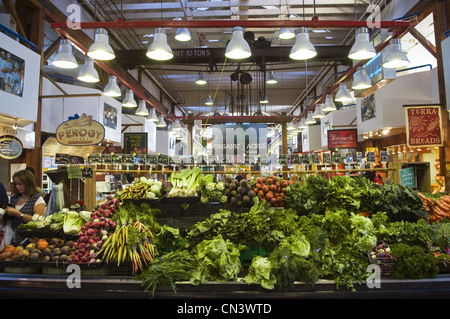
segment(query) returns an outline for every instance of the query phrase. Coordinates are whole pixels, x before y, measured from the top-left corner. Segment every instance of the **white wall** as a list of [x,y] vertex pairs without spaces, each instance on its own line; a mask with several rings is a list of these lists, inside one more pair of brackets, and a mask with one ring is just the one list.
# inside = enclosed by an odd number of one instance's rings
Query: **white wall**
[[368,132],[390,127],[405,127],[405,114],[403,105],[412,104],[434,104],[439,102],[437,87],[438,87],[437,78],[437,69],[400,76],[395,80],[375,92],[375,101],[376,115],[374,118],[364,121],[361,118],[361,108],[362,98],[357,98],[356,103],[358,136]]
[[302,151],[305,152],[311,152],[317,150],[322,149],[321,136],[320,129],[321,131],[321,125],[314,125],[307,128],[305,128],[302,132]]
[[[84,113],[92,116],[92,119],[98,121],[103,125],[103,116],[104,102],[116,108],[117,112],[117,125],[115,129],[105,126],[105,139],[115,143],[120,143],[122,139],[121,137],[122,119],[122,112],[121,103],[113,98],[101,95],[102,96],[86,97],[48,98],[42,99],[42,132],[55,133],[58,126],[72,117],[77,114],[80,116]],[[73,94],[102,94],[100,90],[61,83],[57,83],[61,88],[70,95]],[[54,85],[44,77],[43,88],[43,96],[50,95],[62,95],[63,93]]]

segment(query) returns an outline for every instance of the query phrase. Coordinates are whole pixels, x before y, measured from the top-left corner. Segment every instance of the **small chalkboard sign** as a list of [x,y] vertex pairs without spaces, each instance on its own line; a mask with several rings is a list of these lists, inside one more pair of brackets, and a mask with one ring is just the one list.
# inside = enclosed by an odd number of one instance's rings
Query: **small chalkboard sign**
[[91,164],[102,164],[102,154],[90,154],[88,157],[88,163]]
[[323,164],[327,164],[331,165],[331,154],[329,153],[323,153]]
[[281,165],[287,165],[287,154],[279,154],[278,159],[278,163]]
[[146,155],[146,160],[145,160],[147,165],[157,165],[158,163],[158,156],[156,155]]
[[388,152],[386,151],[380,151],[380,162],[385,163],[389,162],[388,161]]
[[295,165],[300,164],[300,159],[298,154],[291,154],[290,157],[290,161],[291,165]]
[[70,163],[70,159],[69,154],[56,153],[55,156],[55,164],[60,165],[69,165]]
[[375,163],[376,161],[376,156],[375,152],[367,152],[366,155],[366,159],[367,163]]

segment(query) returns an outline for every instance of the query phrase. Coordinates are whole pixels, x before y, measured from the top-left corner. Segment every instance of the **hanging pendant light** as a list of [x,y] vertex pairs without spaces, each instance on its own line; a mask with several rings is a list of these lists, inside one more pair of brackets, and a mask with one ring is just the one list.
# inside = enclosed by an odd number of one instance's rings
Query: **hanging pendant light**
[[364,60],[373,58],[376,54],[376,51],[374,47],[371,43],[369,39],[369,35],[368,28],[364,27],[360,27],[357,31],[355,38],[355,43],[351,48],[348,57],[353,60]]
[[266,79],[266,83],[269,84],[276,84],[277,82],[277,80],[275,76],[273,71],[270,71],[267,76]]
[[244,59],[250,57],[252,53],[248,42],[244,39],[243,34],[243,28],[238,26],[237,26],[232,29],[232,38],[227,45],[225,55],[227,58],[234,59]]
[[262,104],[266,104],[270,102],[269,101],[266,95],[262,94],[260,99],[260,103]]
[[347,89],[346,84],[345,82],[341,82],[340,84],[339,82],[339,88],[337,94],[336,92],[335,100],[336,102],[340,102],[344,104],[353,100],[353,99],[349,90]]
[[134,99],[134,92],[130,89],[126,91],[125,97],[122,103],[122,107],[131,108],[136,107],[137,105],[136,101]]
[[[301,133],[304,128],[300,126],[300,122],[298,122],[295,124],[295,128],[292,132],[295,134]],[[303,123],[304,125],[304,120],[302,117]]]
[[213,105],[213,100],[211,96],[212,95],[209,95],[206,100],[205,103],[205,105],[211,105],[209,106]]
[[327,94],[329,95],[326,95],[325,102],[323,105],[322,110],[324,112],[329,112],[336,111],[337,109],[333,101],[333,98],[331,94]]
[[89,57],[85,57],[85,63],[81,68],[77,78],[81,81],[86,82],[92,83],[99,82],[99,76],[97,71],[95,68],[93,59]]
[[117,83],[117,79],[116,76],[112,76],[109,76],[109,81],[104,90],[103,94],[107,96],[116,97],[117,97],[121,96],[121,91]]
[[208,83],[207,82],[203,72],[199,72],[199,73],[196,80],[196,84],[200,85],[204,85]]
[[115,54],[112,48],[109,43],[109,38],[107,29],[102,28],[98,28],[95,33],[95,38],[94,42],[89,49],[87,55],[92,58],[98,60],[111,60],[115,58]]
[[371,87],[372,85],[368,75],[366,69],[362,67],[358,67],[356,73],[355,71],[354,78],[352,84],[352,89],[357,90],[364,90]]
[[146,53],[147,57],[154,60],[163,61],[173,58],[173,53],[170,47],[167,42],[167,37],[162,27],[158,27],[155,32],[153,43],[149,47]]
[[295,129],[295,124],[294,126],[293,122],[289,122],[287,125],[286,129],[288,130],[286,131],[294,131]]
[[158,121],[156,125],[158,127],[167,127],[167,125],[165,121],[164,117],[161,113],[158,118]]
[[191,40],[191,36],[190,32],[188,28],[178,28],[175,35],[175,38],[177,41],[186,42]]
[[325,114],[323,110],[322,109],[321,105],[318,105],[318,107],[316,107],[314,112],[312,116],[313,116],[314,119],[319,119],[325,117]]
[[295,43],[290,52],[290,58],[296,60],[306,60],[315,57],[317,53],[314,47],[310,41],[309,36],[308,29],[305,27],[300,27],[297,32],[296,37]]
[[154,108],[151,108],[147,118],[148,121],[153,122],[155,123],[159,121],[158,116],[157,117],[156,112]]
[[312,117],[313,113],[312,111],[308,111],[307,114],[307,116],[304,123],[309,125],[317,123],[316,122],[316,120]]
[[305,121],[305,118],[302,118],[298,124],[299,129],[300,127],[300,133],[303,129],[308,128],[308,126]]
[[409,65],[409,60],[406,55],[402,50],[400,39],[396,38],[392,39],[391,39],[389,44],[386,48],[387,54],[387,56],[382,66],[386,68],[394,68],[405,67]]
[[172,130],[175,131],[182,131],[183,129],[180,123],[179,119],[176,119],[174,125],[172,126]]
[[67,69],[73,69],[78,67],[78,64],[73,54],[73,49],[70,40],[66,39],[62,39],[59,46],[58,50],[53,61],[52,60],[52,65],[60,68]]
[[140,100],[139,102],[139,106],[135,113],[135,115],[144,116],[148,116],[149,114],[149,112],[146,106],[146,102],[144,100]]
[[280,29],[279,38],[285,40],[289,39],[293,39],[295,36],[295,30],[291,27],[287,28],[282,28]]

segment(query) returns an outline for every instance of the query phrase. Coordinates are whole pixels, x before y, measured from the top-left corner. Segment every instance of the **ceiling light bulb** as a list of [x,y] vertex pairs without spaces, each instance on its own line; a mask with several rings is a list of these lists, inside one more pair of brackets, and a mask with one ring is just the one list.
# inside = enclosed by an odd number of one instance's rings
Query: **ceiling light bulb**
[[371,87],[372,86],[371,81],[368,76],[366,69],[362,67],[358,67],[356,73],[355,71],[354,78],[352,84],[352,89],[357,90],[363,90]]
[[211,96],[212,95],[209,95],[206,100],[205,103],[205,105],[213,105],[213,100]]
[[313,113],[312,111],[308,111],[307,114],[307,116],[304,123],[310,125],[315,124],[316,122],[316,120],[312,117]]
[[351,48],[348,57],[353,60],[364,60],[373,58],[376,54],[376,51],[374,47],[371,43],[369,39],[369,35],[368,28],[364,27],[360,27],[357,31],[355,38],[355,43]]
[[270,102],[269,101],[266,95],[262,95],[260,99],[260,103],[262,104],[266,104]]
[[325,102],[323,105],[322,110],[324,112],[329,112],[336,111],[337,109],[333,101],[333,98],[331,94],[327,94],[329,95],[326,95]]
[[353,100],[353,99],[349,90],[347,89],[346,84],[345,82],[341,82],[340,84],[339,82],[339,88],[337,94],[336,92],[335,101],[337,102],[341,102],[344,104]]
[[154,60],[163,61],[173,58],[173,53],[170,47],[167,42],[167,37],[162,27],[158,27],[155,32],[154,39],[152,43],[149,47],[146,53],[147,57]]
[[86,57],[85,59],[85,63],[81,68],[77,78],[81,81],[86,82],[92,83],[99,82],[99,76],[97,71],[94,66],[94,61],[91,57]]
[[107,96],[116,97],[117,97],[121,96],[121,91],[117,83],[117,79],[116,76],[112,76],[109,76],[109,81],[104,90],[103,94]]
[[183,129],[180,123],[179,119],[176,119],[174,125],[172,126],[172,130],[175,131],[182,131]]
[[184,42],[189,41],[191,40],[191,36],[190,32],[188,28],[178,28],[175,35],[175,39],[178,41]]
[[308,126],[305,121],[305,118],[301,118],[300,122],[298,124],[298,128],[300,129],[300,133],[303,129],[308,128]]
[[151,108],[147,118],[148,121],[153,122],[155,123],[159,121],[158,116],[157,117],[156,112],[154,108]]
[[234,59],[243,59],[247,58],[251,56],[251,50],[248,42],[244,39],[243,34],[243,28],[238,26],[233,28],[232,38],[227,45],[225,55],[227,58]]
[[295,37],[295,32],[293,28],[291,27],[287,28],[282,28],[280,29],[279,38],[282,39],[291,39]]
[[312,118],[319,119],[325,117],[325,114],[320,105],[317,106],[319,107],[316,107],[314,112],[312,116],[314,117]]
[[136,101],[134,99],[134,92],[131,90],[127,90],[125,97],[122,103],[122,107],[131,108],[136,107],[137,105]]
[[115,58],[115,54],[112,48],[109,43],[109,38],[107,29],[102,28],[98,28],[95,33],[95,38],[94,42],[89,49],[87,55],[93,59],[102,60],[111,60]]
[[139,102],[139,106],[135,113],[135,115],[144,116],[148,116],[149,114],[149,112],[146,106],[146,102],[144,100],[140,100]]
[[196,80],[196,84],[200,85],[204,85],[208,83],[207,82],[203,72],[199,72],[199,73]]
[[407,67],[409,64],[409,60],[406,55],[402,50],[400,39],[396,38],[390,40],[390,44],[386,47],[387,55],[387,56],[382,66],[386,68],[392,68]]
[[276,84],[277,82],[277,80],[275,76],[273,71],[270,71],[267,76],[266,79],[266,83],[269,84]]
[[288,131],[294,131],[295,129],[295,124],[294,126],[293,122],[289,122],[287,125],[287,127],[286,127]]
[[167,127],[167,125],[165,121],[164,116],[161,114],[160,113],[158,120],[158,121],[156,125],[158,127]]
[[314,47],[310,41],[309,36],[308,29],[304,27],[300,27],[297,32],[296,37],[295,43],[290,52],[289,58],[296,60],[304,60],[309,59],[315,57],[317,53]]
[[73,69],[78,67],[78,64],[73,54],[73,49],[70,40],[66,39],[62,39],[59,46],[58,50],[53,61],[52,60],[52,65],[60,68],[67,69]]

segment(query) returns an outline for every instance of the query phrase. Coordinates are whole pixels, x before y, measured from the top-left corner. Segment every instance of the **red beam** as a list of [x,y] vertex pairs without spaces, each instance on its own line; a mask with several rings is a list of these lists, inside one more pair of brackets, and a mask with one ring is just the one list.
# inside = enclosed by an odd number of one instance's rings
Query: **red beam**
[[[316,17],[310,20],[190,20],[186,21],[182,20],[174,21],[167,20],[155,21],[124,21],[120,18],[116,21],[94,22],[80,22],[78,26],[82,29],[93,29],[102,28],[109,29],[120,28],[118,29],[130,28],[134,29],[141,28],[155,28],[159,27],[172,28],[179,28],[183,27],[190,28],[232,28],[236,26],[240,26],[244,28],[271,28],[294,27],[323,28],[344,28],[373,27],[373,25],[368,25],[368,21],[336,20],[320,20]],[[394,28],[401,28],[406,30],[411,23],[404,21],[379,21],[376,27],[389,29]],[[56,29],[71,29],[66,22],[60,22],[56,23],[51,23],[51,28]]]

